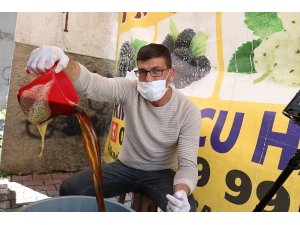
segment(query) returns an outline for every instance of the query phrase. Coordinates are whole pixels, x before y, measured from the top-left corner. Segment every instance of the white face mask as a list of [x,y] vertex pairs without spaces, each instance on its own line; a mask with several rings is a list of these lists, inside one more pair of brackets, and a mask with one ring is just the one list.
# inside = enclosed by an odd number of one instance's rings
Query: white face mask
[[147,82],[143,82],[139,81],[137,87],[137,89],[142,96],[146,99],[150,101],[156,101],[162,98],[166,92],[167,91],[166,84],[166,80],[154,80],[156,81]]
[[156,101],[162,98],[168,89],[166,86],[166,80],[167,80],[170,73],[171,72],[169,72],[165,80],[156,80],[148,82],[143,82],[139,81],[137,87],[137,89],[142,96],[146,99],[150,101]]

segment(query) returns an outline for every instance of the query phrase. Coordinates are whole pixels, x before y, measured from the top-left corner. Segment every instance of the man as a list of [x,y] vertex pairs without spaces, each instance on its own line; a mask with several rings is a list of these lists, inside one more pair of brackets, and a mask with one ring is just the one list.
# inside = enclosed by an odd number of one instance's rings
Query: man
[[[117,102],[123,104],[125,115],[125,133],[121,151],[116,162],[102,165],[103,183],[102,189],[104,198],[116,196],[130,192],[140,192],[150,197],[163,211],[196,211],[196,205],[192,193],[198,180],[197,159],[200,123],[201,118],[200,111],[187,97],[170,85],[174,77],[174,71],[169,50],[165,46],[158,44],[149,44],[141,48],[137,55],[137,69],[135,73],[139,80],[132,80],[125,78],[106,78],[94,73],[89,72],[84,66],[68,58],[61,49],[53,46],[42,46],[32,52],[27,65],[30,72],[36,74],[43,73],[57,63],[55,73],[64,70],[72,82],[78,93],[82,94],[91,99],[99,101]],[[74,174],[63,182],[60,188],[60,195],[90,195],[95,196],[91,170],[89,169]]]

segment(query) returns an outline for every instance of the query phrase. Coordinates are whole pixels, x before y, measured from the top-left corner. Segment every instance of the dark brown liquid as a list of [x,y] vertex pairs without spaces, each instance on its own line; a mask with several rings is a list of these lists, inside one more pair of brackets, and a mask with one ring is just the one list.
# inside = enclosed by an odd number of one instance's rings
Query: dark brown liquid
[[96,132],[94,127],[86,113],[78,106],[76,105],[74,106],[77,112],[77,116],[82,132],[82,134],[84,141],[86,153],[88,157],[89,162],[93,172],[93,179],[95,190],[98,207],[98,211],[101,212],[105,212],[104,199],[103,200],[102,187],[102,179],[101,158],[100,147],[97,138]]

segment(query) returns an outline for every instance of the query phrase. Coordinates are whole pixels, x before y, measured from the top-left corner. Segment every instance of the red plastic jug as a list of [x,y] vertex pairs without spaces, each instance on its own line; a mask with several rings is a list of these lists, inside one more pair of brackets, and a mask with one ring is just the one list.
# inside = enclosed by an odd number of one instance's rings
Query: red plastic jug
[[17,94],[18,101],[22,110],[29,121],[34,124],[40,124],[56,116],[61,115],[69,115],[74,114],[77,112],[73,106],[79,104],[78,96],[76,91],[71,82],[67,76],[64,71],[57,73],[54,72],[55,66],[45,73],[39,76],[31,82],[20,88]]

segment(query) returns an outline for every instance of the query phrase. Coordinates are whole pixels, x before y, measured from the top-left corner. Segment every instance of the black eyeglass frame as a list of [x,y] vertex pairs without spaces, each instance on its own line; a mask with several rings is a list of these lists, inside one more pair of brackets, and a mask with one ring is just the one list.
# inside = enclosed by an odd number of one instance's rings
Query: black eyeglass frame
[[[137,77],[141,78],[145,78],[148,74],[148,73],[153,77],[160,77],[162,76],[164,71],[169,70],[170,70],[169,68],[163,69],[157,68],[153,68],[149,70],[146,70],[142,69],[136,70],[134,72],[136,76]],[[155,74],[154,70],[157,70],[158,73],[158,70],[160,74],[158,75],[152,75]],[[142,76],[138,73],[143,72],[146,74],[144,75],[142,75]]]

